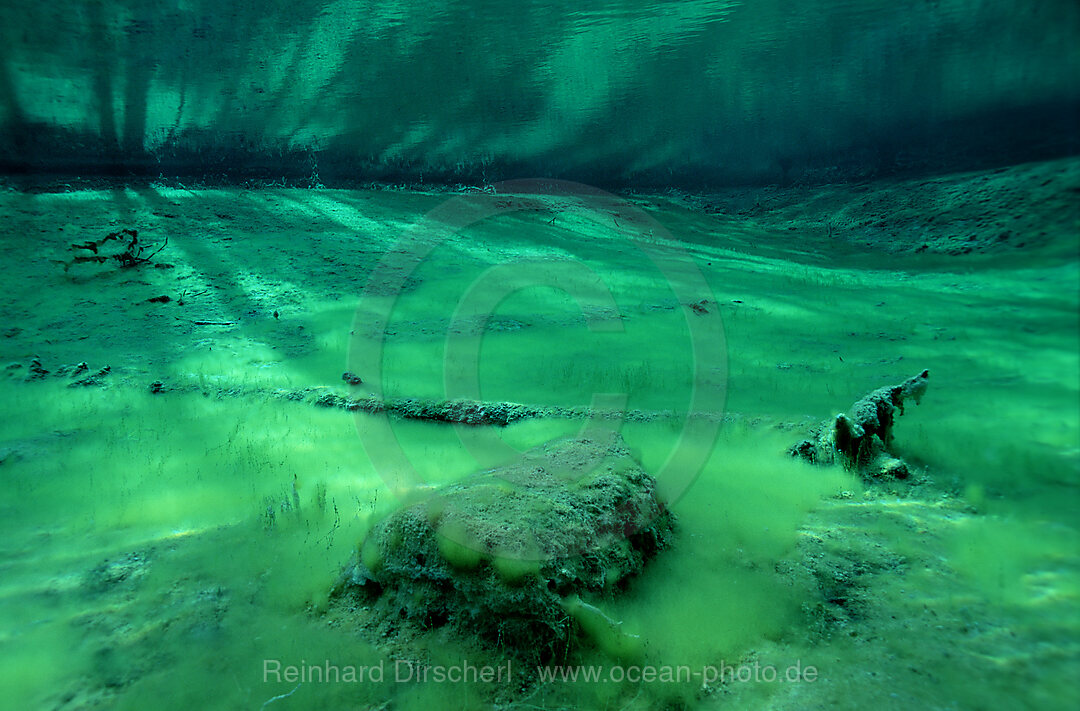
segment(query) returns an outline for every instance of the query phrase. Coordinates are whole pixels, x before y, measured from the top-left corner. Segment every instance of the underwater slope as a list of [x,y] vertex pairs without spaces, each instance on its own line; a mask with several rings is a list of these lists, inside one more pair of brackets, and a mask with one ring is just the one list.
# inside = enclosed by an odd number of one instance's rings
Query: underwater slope
[[[1080,585],[1075,501],[1080,452],[1078,288],[1075,217],[1046,202],[1024,206],[1026,220],[1048,234],[1027,246],[979,241],[970,254],[949,254],[970,231],[960,218],[923,252],[914,241],[831,240],[812,212],[804,223],[775,212],[703,211],[685,197],[637,196],[616,214],[575,212],[557,201],[472,224],[437,243],[409,230],[461,194],[382,191],[194,189],[149,186],[63,192],[3,192],[2,259],[11,288],[0,294],[3,418],[0,433],[0,476],[11,495],[0,502],[3,572],[0,578],[0,678],[22,708],[191,707],[211,696],[225,705],[256,707],[285,694],[295,709],[366,705],[482,707],[492,697],[540,708],[883,706],[1073,706]],[[648,662],[692,667],[813,665],[817,680],[798,684],[698,678],[669,683],[551,679],[523,694],[499,685],[399,683],[315,684],[264,679],[264,659],[373,666],[409,655],[449,664],[478,653],[431,634],[396,650],[324,618],[333,582],[373,523],[408,497],[386,470],[371,436],[385,431],[374,415],[314,406],[315,393],[373,392],[432,401],[446,395],[446,374],[470,370],[484,400],[573,408],[590,405],[594,393],[622,393],[626,410],[653,414],[621,425],[626,444],[667,493],[680,524],[676,540],[602,613],[645,641]],[[925,367],[934,375],[930,390],[896,424],[896,450],[919,472],[912,482],[869,486],[841,470],[812,468],[784,454],[812,426],[879,386],[900,382]],[[540,416],[493,430],[394,418],[389,429],[417,484],[447,485],[529,447],[578,431],[581,421]],[[590,331],[582,308],[557,283],[520,284],[486,314],[477,353],[446,346],[450,328],[474,326],[484,304],[466,299],[476,281],[531,260],[583,265],[603,284],[621,316],[622,330]],[[370,276],[410,236],[431,247],[387,313],[382,377],[354,386],[342,381],[357,334],[365,337],[384,303],[361,298]],[[726,394],[718,437],[693,439],[704,463],[690,484],[663,475],[695,385]],[[625,236],[635,209],[667,229],[666,241],[700,272],[706,285],[690,299]],[[151,261],[128,267],[118,260],[72,262],[88,243],[124,229],[136,230]],[[1020,190],[1044,170],[1064,190],[1076,169],[1070,163],[948,179]],[[719,315],[725,345],[706,359],[706,378],[695,383],[687,325]],[[903,185],[870,185],[867,194],[898,214]],[[611,669],[604,651],[583,645],[574,662]],[[797,196],[831,205],[845,194],[831,188]],[[468,194],[469,200],[527,200],[527,196]],[[309,400],[277,396],[280,391],[309,393]]]

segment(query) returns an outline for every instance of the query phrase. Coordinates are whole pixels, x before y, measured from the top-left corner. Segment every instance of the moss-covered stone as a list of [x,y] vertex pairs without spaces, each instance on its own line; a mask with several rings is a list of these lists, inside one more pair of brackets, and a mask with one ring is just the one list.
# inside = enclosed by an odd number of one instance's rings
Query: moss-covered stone
[[527,452],[513,464],[469,477],[389,516],[373,528],[333,589],[336,598],[357,598],[392,628],[402,624],[422,628],[447,626],[460,635],[477,637],[484,643],[531,665],[562,659],[573,646],[575,628],[601,648],[628,650],[633,640],[606,633],[595,640],[597,629],[609,630],[610,625],[597,625],[593,604],[620,592],[642,569],[646,560],[668,544],[675,520],[656,497],[656,481],[639,466],[617,434],[604,431],[585,437],[553,441]]

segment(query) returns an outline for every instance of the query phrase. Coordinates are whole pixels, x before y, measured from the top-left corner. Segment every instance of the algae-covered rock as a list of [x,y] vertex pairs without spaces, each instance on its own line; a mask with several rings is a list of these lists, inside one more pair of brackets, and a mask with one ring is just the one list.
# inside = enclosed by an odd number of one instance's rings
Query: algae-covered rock
[[104,380],[111,372],[110,366],[105,366],[93,372],[85,361],[76,364],[59,366],[54,373],[44,368],[40,358],[34,357],[29,366],[26,381],[37,381],[44,380],[49,377],[68,379],[68,387],[77,387],[104,386]]
[[866,479],[884,478],[903,479],[910,475],[908,464],[890,453],[896,414],[903,414],[905,401],[913,399],[918,405],[928,386],[929,370],[924,371],[898,385],[879,388],[857,401],[848,412],[822,423],[813,430],[810,437],[789,449],[790,454],[816,464],[838,463]]
[[[675,521],[656,496],[656,482],[631,456],[620,436],[612,432],[602,432],[583,437],[553,441],[529,451],[511,465],[473,475],[387,517],[372,529],[332,591],[336,598],[352,597],[369,606],[377,620],[426,628],[447,626],[461,635],[479,637],[484,643],[532,664],[564,658],[572,643],[575,620],[583,636],[592,638],[598,625],[583,625],[579,616],[595,622],[592,604],[616,594],[642,569],[645,562],[668,543]],[[629,641],[613,633],[594,641],[601,649]]]

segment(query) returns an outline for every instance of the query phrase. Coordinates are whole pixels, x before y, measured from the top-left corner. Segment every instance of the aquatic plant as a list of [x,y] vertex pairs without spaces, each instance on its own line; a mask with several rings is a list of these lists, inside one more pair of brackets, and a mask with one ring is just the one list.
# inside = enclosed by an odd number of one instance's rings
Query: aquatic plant
[[65,272],[73,265],[79,263],[103,263],[110,260],[118,262],[120,266],[129,268],[149,263],[153,257],[164,249],[168,243],[167,235],[161,245],[148,254],[143,255],[149,247],[145,244],[140,243],[137,230],[126,228],[109,234],[98,240],[91,240],[81,243],[74,243],[69,246],[75,253],[70,262],[58,262],[64,265]]

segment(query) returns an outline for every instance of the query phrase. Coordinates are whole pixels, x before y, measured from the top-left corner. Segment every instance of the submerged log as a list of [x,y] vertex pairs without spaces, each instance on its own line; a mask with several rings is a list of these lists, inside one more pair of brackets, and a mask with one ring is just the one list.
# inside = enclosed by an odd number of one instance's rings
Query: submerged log
[[816,464],[829,464],[838,463],[868,480],[882,477],[904,479],[910,475],[910,469],[906,462],[892,454],[890,449],[894,438],[893,429],[897,413],[903,415],[905,401],[911,399],[918,405],[928,386],[929,370],[924,371],[898,385],[877,389],[857,401],[847,413],[841,413],[817,426],[811,433],[810,437],[795,445],[789,450],[790,454]]

